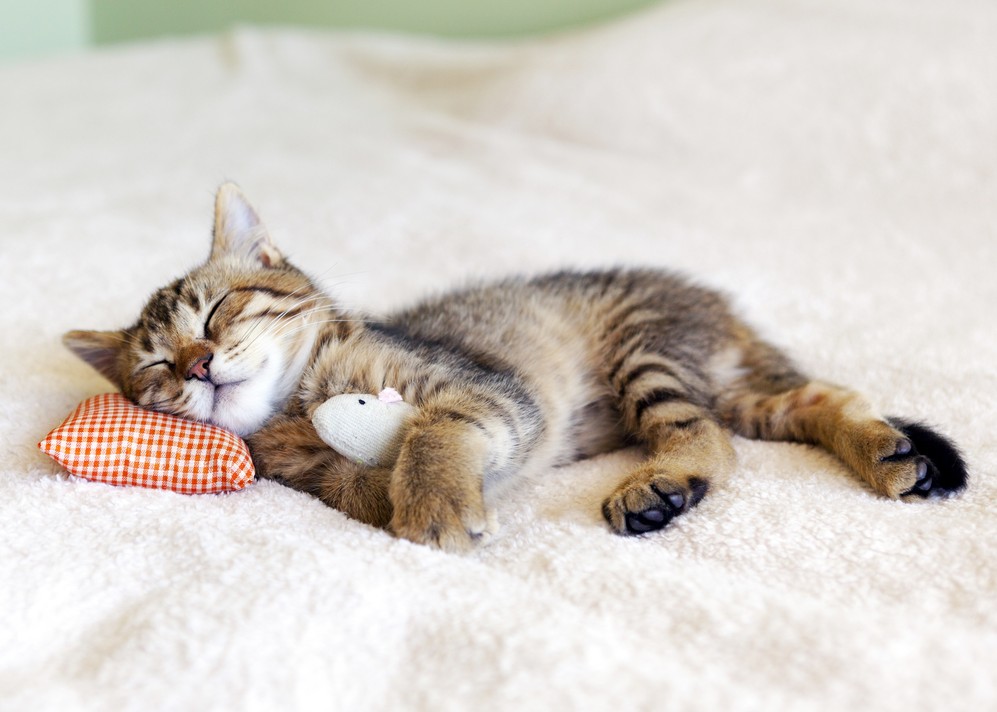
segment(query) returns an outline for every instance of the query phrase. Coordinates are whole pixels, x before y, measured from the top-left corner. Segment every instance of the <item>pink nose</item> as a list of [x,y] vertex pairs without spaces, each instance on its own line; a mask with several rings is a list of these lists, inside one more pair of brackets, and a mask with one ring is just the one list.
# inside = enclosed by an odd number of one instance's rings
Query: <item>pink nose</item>
[[210,381],[209,366],[214,354],[209,353],[195,359],[187,371],[186,378],[188,379],[195,378],[201,381]]

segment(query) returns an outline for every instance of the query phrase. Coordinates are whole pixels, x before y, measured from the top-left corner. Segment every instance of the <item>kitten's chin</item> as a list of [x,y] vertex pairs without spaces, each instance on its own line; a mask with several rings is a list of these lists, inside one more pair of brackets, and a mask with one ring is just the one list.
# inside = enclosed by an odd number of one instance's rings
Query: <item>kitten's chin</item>
[[221,379],[219,384],[205,391],[199,404],[207,413],[204,420],[244,437],[257,431],[279,410],[291,395],[305,367],[315,337],[313,333],[303,335],[298,344],[298,348],[289,354],[280,344],[273,345],[255,367],[247,368],[246,364],[227,362],[217,356],[211,370]]
[[218,386],[214,391],[211,412],[208,419],[211,423],[243,437],[258,431],[274,412],[274,405],[272,387],[260,379],[251,379],[246,381]]
[[257,370],[247,377],[215,386],[210,396],[210,414],[207,419],[212,423],[244,437],[258,431],[274,413],[281,408],[296,384],[304,365],[298,357],[287,364],[282,353],[273,350],[262,362]]

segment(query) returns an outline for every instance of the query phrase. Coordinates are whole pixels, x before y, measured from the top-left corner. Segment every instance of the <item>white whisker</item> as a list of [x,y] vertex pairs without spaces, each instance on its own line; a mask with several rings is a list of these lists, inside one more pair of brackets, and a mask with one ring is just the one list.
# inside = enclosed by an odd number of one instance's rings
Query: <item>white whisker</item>
[[[298,301],[287,308],[280,314],[267,321],[261,318],[252,328],[249,333],[243,337],[243,342],[248,339],[248,343],[251,343],[262,336],[266,335],[276,328],[276,325],[283,323],[285,317],[290,311],[310,302],[319,300],[322,295],[312,295]],[[322,306],[306,310],[305,314],[312,313],[313,311],[326,309],[331,307]],[[292,319],[303,316],[299,314],[289,318]]]
[[[310,295],[297,301],[289,306],[279,315],[275,319],[279,320],[291,310],[309,301],[318,298],[314,295]],[[294,290],[290,293],[279,299],[274,304],[279,305],[284,301],[292,297],[303,289],[310,287],[312,285],[306,284]],[[253,330],[259,329],[265,322],[261,321],[254,325]],[[252,331],[244,337],[247,338],[252,335]]]
[[326,319],[299,325],[276,334],[278,339],[283,339],[310,327],[318,326],[323,324],[348,322],[359,323],[368,323],[370,320],[357,319],[353,318],[337,318],[333,319]]
[[[297,314],[285,320],[284,317],[291,311],[312,300],[318,300],[326,296],[322,289],[327,289],[329,285],[323,285],[321,282],[335,266],[335,263],[315,277],[310,277],[310,283],[302,286],[276,301],[276,305],[281,305],[285,300],[289,299],[302,290],[311,287],[315,287],[319,293],[301,299],[287,307],[281,314],[269,321],[260,320],[247,334],[242,337],[243,347],[247,348],[260,338],[274,332],[287,321],[295,321],[316,312],[332,308],[331,304],[317,307],[307,310],[301,314]],[[349,276],[366,273],[364,271],[338,276]],[[337,286],[345,282],[337,282],[332,286]]]

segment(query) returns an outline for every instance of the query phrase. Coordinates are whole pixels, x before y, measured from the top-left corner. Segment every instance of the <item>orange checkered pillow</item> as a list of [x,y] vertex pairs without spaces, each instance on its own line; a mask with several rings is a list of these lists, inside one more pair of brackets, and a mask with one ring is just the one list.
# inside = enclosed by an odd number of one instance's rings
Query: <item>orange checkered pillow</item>
[[96,396],[85,401],[58,427],[39,443],[39,448],[76,476],[115,485],[132,485],[171,490],[185,494],[212,493],[242,489],[254,478],[254,468],[245,442],[234,434],[220,428],[140,408],[117,393]]

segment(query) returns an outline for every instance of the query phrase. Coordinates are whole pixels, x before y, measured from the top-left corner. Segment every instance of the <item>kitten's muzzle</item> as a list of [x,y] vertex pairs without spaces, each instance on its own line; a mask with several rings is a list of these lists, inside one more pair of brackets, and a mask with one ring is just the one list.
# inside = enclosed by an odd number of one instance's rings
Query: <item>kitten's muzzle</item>
[[210,365],[213,358],[213,352],[209,344],[202,342],[197,342],[183,349],[178,360],[178,364],[185,375],[186,380],[196,379],[203,382],[211,382]]

